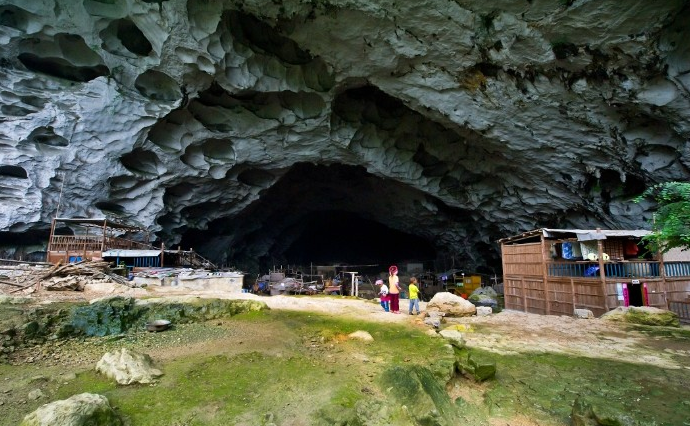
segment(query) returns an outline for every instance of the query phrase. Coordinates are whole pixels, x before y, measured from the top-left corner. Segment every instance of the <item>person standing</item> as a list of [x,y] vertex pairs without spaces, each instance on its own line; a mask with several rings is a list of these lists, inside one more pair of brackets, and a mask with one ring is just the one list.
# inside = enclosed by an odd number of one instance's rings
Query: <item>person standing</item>
[[389,290],[388,288],[390,299],[390,310],[395,314],[399,314],[399,298],[401,289],[399,284],[398,271],[397,266],[393,265],[389,267]]
[[380,303],[383,308],[385,312],[389,312],[389,306],[390,298],[388,292],[388,287],[384,284],[383,280],[379,279],[380,280],[377,280],[375,284],[380,287],[379,291]]
[[413,315],[413,308],[415,308],[418,316],[420,314],[419,301],[419,289],[417,285],[417,277],[411,277],[409,287],[408,285],[409,299],[409,315]]

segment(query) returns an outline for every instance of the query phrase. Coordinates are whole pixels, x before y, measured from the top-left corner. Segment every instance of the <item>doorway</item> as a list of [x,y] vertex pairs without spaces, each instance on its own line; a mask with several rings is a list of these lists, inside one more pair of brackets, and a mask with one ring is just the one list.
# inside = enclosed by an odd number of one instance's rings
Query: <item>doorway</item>
[[638,283],[627,283],[627,290],[628,298],[626,306],[646,306],[646,296],[645,292],[646,288],[646,284]]

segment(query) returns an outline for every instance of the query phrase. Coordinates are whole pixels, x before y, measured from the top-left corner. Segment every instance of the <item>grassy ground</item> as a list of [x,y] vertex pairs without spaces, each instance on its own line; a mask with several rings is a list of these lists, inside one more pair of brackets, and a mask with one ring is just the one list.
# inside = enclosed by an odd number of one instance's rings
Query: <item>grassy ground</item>
[[[452,413],[458,424],[495,426],[570,425],[569,415],[575,397],[585,396],[628,415],[632,425],[689,425],[690,411],[690,377],[685,370],[671,370],[645,365],[553,354],[480,354],[497,361],[497,379],[479,384],[459,376],[447,382],[453,354],[442,339],[427,336],[425,327],[411,324],[372,323],[315,314],[274,310],[242,314],[227,319],[182,325],[161,333],[136,332],[120,336],[71,340],[22,349],[18,354],[26,360],[34,354],[43,354],[39,361],[0,366],[0,425],[14,425],[41,404],[84,392],[102,393],[132,425],[272,425],[363,424],[357,412],[364,411],[371,424],[426,424],[405,410],[413,408],[417,394],[409,389],[416,384],[399,377],[401,371],[418,376],[427,393],[440,388],[427,382],[437,380],[452,402]],[[95,363],[104,352],[125,347],[150,354],[165,374],[156,385],[119,386],[94,371]],[[690,351],[688,332],[646,329],[650,344]],[[355,330],[366,330],[376,339],[371,343],[346,338]],[[28,393],[38,388],[45,394],[37,400],[29,399]]]

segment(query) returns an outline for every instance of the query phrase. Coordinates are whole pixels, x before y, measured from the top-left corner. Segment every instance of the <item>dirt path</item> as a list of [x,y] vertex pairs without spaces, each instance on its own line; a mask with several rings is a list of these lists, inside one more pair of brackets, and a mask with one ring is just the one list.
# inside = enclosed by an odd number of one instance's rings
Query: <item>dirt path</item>
[[[511,311],[506,311],[485,317],[471,317],[452,319],[448,322],[470,325],[470,331],[464,333],[467,345],[500,353],[560,353],[606,359],[614,359],[643,364],[653,364],[668,368],[690,370],[690,343],[688,339],[672,342],[667,339],[651,336],[623,325],[599,319],[579,319],[563,316],[547,316]],[[248,293],[233,294],[207,291],[195,291],[174,287],[150,287],[145,290],[110,284],[90,286],[83,292],[55,292],[39,291],[30,296],[39,300],[91,300],[96,298],[119,295],[137,297],[195,296],[209,298],[223,298],[261,300],[272,309],[299,310],[380,322],[410,323],[420,327],[426,327],[420,317],[407,315],[407,300],[401,300],[401,314],[386,313],[374,301],[335,296],[260,296]],[[690,331],[690,327],[684,326],[681,330]],[[423,312],[427,303],[421,302]],[[474,327],[482,332],[473,332]]]

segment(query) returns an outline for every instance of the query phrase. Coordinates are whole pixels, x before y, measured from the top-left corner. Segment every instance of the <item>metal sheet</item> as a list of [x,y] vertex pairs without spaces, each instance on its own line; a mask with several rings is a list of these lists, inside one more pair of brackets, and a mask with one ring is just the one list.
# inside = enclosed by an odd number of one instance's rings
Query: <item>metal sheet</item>
[[125,258],[140,257],[157,257],[161,254],[159,250],[126,250],[108,250],[103,252],[102,257],[121,257]]

